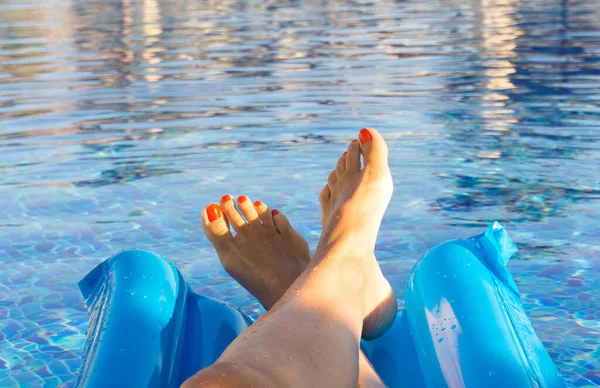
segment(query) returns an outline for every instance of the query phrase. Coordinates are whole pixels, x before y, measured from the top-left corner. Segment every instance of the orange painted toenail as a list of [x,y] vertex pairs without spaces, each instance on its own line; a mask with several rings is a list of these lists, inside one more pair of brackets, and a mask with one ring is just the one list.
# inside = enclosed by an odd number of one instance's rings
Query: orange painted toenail
[[220,207],[216,204],[210,204],[206,209],[207,214],[209,222],[212,222],[220,218],[221,218],[222,215]]
[[239,202],[237,203],[241,203],[240,204],[248,200],[248,197],[244,196],[240,196],[237,201]]
[[221,203],[223,203],[233,199],[233,196],[232,196],[228,194],[226,195],[224,195],[221,199]]
[[278,213],[279,215],[279,211],[276,209],[274,209],[271,211],[272,215],[272,216],[276,216]]
[[261,205],[261,201],[255,201],[254,204],[255,207],[259,207]]
[[368,129],[366,128],[362,128],[359,132],[359,139],[362,145],[372,140],[372,136]]

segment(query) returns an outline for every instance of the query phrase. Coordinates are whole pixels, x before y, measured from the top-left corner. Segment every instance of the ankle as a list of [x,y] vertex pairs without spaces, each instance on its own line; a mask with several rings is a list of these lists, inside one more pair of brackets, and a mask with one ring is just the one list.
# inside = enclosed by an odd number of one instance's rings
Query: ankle
[[334,261],[338,259],[344,262],[351,260],[356,260],[362,263],[372,254],[375,248],[373,242],[376,236],[370,236],[366,233],[360,231],[353,228],[349,228],[338,224],[338,225],[324,229],[314,255],[313,261]]
[[365,268],[365,259],[335,253],[331,250],[320,260],[316,255],[314,260],[294,286],[289,290],[290,294],[294,294],[298,302],[306,306],[344,315],[355,315],[362,319],[365,313],[364,298],[369,291],[367,287],[370,271]]

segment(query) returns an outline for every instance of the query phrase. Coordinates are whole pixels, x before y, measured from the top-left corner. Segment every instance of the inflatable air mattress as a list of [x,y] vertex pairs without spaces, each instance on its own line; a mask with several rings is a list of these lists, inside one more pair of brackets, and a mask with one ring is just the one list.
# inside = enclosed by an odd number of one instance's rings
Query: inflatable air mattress
[[[405,310],[399,313],[391,329],[379,339],[362,343],[363,350],[388,387],[564,387],[564,383],[552,360],[534,331],[523,309],[515,282],[505,266],[516,248],[500,224],[492,223],[482,235],[450,241],[433,248],[415,264],[407,282],[405,292]],[[167,259],[150,252],[139,250],[126,250],[108,259],[90,272],[79,284],[87,303],[90,317],[84,356],[77,386],[88,387],[177,387],[197,371],[212,364],[224,350],[252,321],[246,314],[229,304],[194,293],[175,266]]]

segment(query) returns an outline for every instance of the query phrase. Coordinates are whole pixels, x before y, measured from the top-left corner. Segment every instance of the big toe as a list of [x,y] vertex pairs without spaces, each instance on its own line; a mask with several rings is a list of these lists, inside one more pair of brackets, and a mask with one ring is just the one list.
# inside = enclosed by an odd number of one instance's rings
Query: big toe
[[225,218],[219,205],[214,203],[207,206],[203,209],[201,214],[202,226],[205,234],[215,248],[219,248],[229,241],[233,239],[229,226]]
[[362,128],[359,132],[359,137],[361,153],[363,154],[365,168],[373,168],[378,169],[383,168],[387,168],[387,164],[388,150],[387,145],[380,133],[376,130],[372,128]]

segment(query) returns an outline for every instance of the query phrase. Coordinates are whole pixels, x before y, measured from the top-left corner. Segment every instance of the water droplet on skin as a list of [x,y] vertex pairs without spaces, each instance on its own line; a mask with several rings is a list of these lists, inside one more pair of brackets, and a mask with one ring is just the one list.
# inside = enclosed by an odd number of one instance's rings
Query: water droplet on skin
[[445,331],[446,329],[447,328],[442,328],[443,329],[440,331]]
[[456,325],[454,324],[453,325],[452,324],[450,328],[452,329],[455,329],[456,327]]
[[440,340],[439,338],[437,342],[439,343],[443,342],[443,338],[440,338]]

